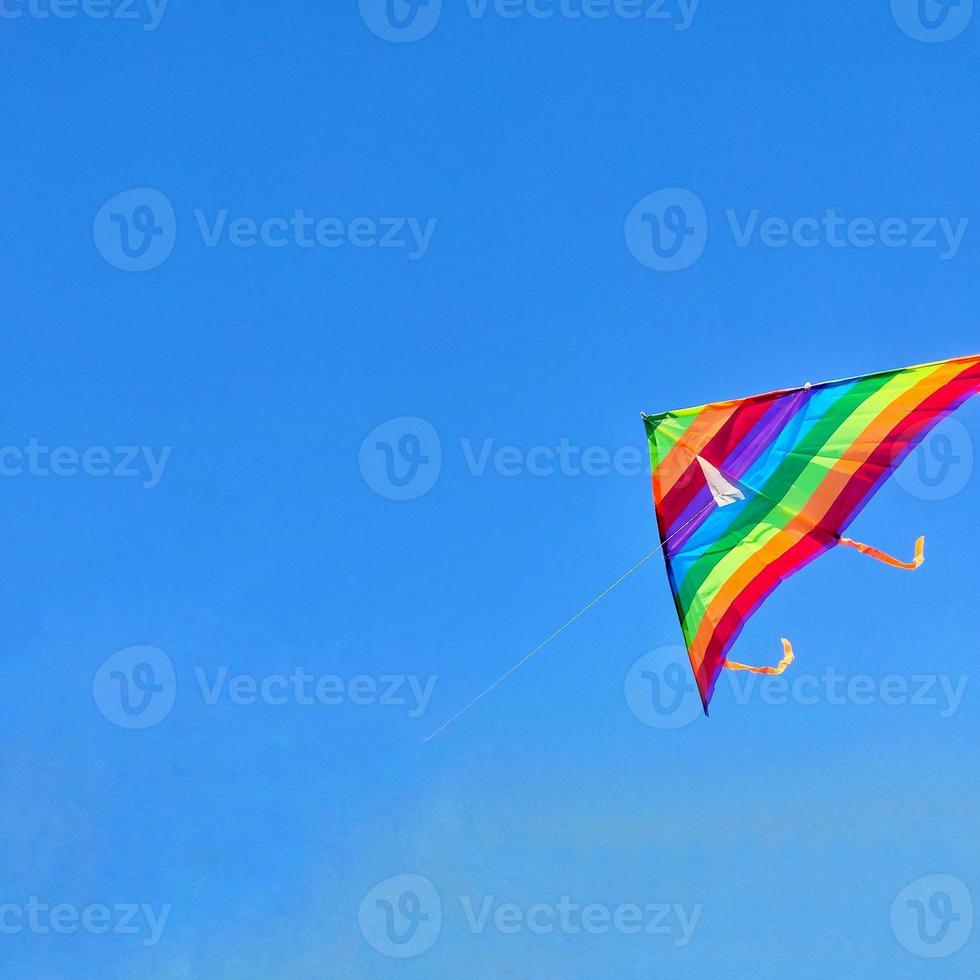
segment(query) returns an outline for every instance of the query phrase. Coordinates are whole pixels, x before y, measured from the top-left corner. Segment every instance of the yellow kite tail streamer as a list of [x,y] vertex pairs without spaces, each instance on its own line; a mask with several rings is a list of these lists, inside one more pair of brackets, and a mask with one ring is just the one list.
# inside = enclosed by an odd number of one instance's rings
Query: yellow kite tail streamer
[[924,551],[925,537],[919,537],[916,542],[915,556],[912,562],[905,562],[891,556],[880,550],[846,537],[840,537],[839,543],[886,564],[901,569],[913,571],[919,569],[925,562]]
[[784,653],[783,658],[776,667],[758,667],[745,665],[725,660],[724,668],[737,671],[746,671],[757,674],[774,675],[780,675],[794,662],[795,658],[793,647],[789,640],[783,638],[782,642]]

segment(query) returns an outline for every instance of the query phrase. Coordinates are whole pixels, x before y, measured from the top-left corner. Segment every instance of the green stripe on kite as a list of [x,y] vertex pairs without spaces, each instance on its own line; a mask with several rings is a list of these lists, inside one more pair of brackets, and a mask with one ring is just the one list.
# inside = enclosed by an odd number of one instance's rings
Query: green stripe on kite
[[[777,585],[832,546],[842,543],[901,568],[918,568],[922,555],[908,563],[842,537],[851,521],[905,457],[942,419],[980,389],[980,356],[940,362],[688,409],[644,418],[650,450],[656,512],[671,587],[705,710],[727,654],[745,623]],[[792,661],[792,648],[787,642],[785,655],[779,671]]]

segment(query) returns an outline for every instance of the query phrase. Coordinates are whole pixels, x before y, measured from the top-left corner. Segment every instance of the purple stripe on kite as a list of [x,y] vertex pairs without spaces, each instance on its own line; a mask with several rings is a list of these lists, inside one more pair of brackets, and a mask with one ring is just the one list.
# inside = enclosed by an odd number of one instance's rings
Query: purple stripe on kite
[[744,475],[752,465],[773,443],[780,432],[786,428],[794,416],[804,410],[813,394],[813,388],[801,390],[793,396],[784,396],[778,400],[759,422],[754,430],[740,445],[736,447],[725,462],[719,465],[720,471],[737,479]]
[[[830,535],[830,540],[819,541],[815,551],[799,557],[791,566],[787,565],[780,576],[756,599],[748,610],[740,614],[729,635],[716,652],[712,676],[705,678],[699,672],[699,681],[707,680],[703,701],[705,705],[709,702],[728,653],[738,640],[745,626],[780,585],[838,544],[839,534],[820,529],[820,539]],[[976,393],[976,388],[965,390],[948,405],[940,409],[929,408],[930,418],[914,433],[907,438],[906,444],[883,469],[882,474],[855,505],[850,514],[842,524],[841,534],[874,498],[882,485],[935,428],[938,424],[957,410]],[[948,383],[919,406],[906,414],[903,424],[919,412],[947,388],[957,385],[963,376]],[[785,562],[807,541],[816,541],[817,531],[804,538],[780,560]],[[709,662],[707,656],[701,668]]]
[[[676,521],[674,525],[675,528],[683,528],[678,532],[673,530],[668,532],[669,536],[668,553],[672,556],[678,553],[685,543],[696,531],[707,518],[710,511],[706,506],[714,500],[710,488],[706,485],[698,492]],[[693,520],[694,516],[703,510],[697,520]]]
[[[744,475],[785,429],[792,419],[807,406],[814,389],[810,388],[791,395],[781,395],[759,421],[750,434],[737,445],[722,464],[716,464],[723,475],[736,481]],[[668,533],[670,540],[667,553],[672,556],[680,552],[686,543],[697,531],[712,511],[707,509],[696,521],[691,519],[713,499],[710,490],[706,485],[696,496],[674,523]],[[676,528],[683,528],[678,534]]]

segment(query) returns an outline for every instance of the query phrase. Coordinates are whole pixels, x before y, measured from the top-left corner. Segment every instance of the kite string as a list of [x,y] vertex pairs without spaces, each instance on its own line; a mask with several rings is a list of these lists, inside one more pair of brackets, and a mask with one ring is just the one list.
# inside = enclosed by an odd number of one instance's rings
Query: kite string
[[464,714],[560,635],[564,630],[575,622],[668,545],[670,541],[698,519],[706,511],[713,505],[714,501],[710,501],[689,520],[669,535],[663,541],[556,630],[552,634],[473,699],[424,740],[428,742],[444,731]]

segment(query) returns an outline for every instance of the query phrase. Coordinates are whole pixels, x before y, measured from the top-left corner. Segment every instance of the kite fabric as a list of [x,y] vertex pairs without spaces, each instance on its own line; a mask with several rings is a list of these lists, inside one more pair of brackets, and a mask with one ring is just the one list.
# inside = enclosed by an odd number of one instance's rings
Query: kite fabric
[[924,562],[924,539],[917,540],[913,561],[904,561],[844,536],[845,531],[896,468],[939,422],[980,391],[980,355],[644,417],[651,455],[654,502],[667,571],[705,713],[723,667],[778,674],[793,661],[792,645],[784,639],[780,666],[752,668],[725,659],[746,623],[781,583],[838,544],[899,568],[916,569]]

